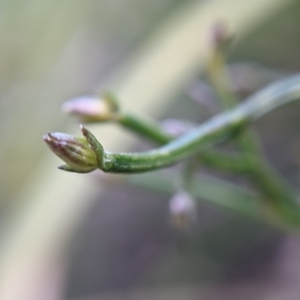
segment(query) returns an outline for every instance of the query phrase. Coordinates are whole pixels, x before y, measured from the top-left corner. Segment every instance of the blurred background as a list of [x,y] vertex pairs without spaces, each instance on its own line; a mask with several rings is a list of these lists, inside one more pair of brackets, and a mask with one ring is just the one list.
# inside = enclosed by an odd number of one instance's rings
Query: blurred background
[[[41,138],[48,130],[79,134],[78,123],[61,113],[61,104],[72,97],[93,94],[102,89],[109,89],[115,92],[125,110],[162,120],[167,118],[191,120],[198,123],[218,112],[218,103],[203,81],[203,70],[209,51],[209,28],[215,21],[224,20],[236,38],[229,56],[231,74],[236,91],[244,97],[275,80],[299,71],[300,67],[300,2],[295,0],[240,1],[236,0],[204,1],[155,0],[151,1],[118,0],[54,1],[8,1],[0,0],[0,118],[1,162],[0,185],[0,300],[35,300],[164,299],[298,299],[300,278],[300,244],[298,240],[266,225],[223,210],[198,198],[196,224],[187,231],[174,228],[170,222],[168,203],[175,189],[170,188],[167,193],[158,186],[154,189],[143,188],[142,178],[138,183],[123,176],[104,175],[99,171],[86,175],[64,173],[55,168],[61,162],[50,153]],[[300,112],[298,104],[293,104],[269,115],[255,125],[260,135],[264,152],[277,170],[297,188],[300,182],[299,162],[300,138]],[[153,148],[153,144],[139,138],[113,124],[88,126],[109,151],[143,150]],[[168,176],[179,171],[172,168],[165,173],[158,172],[156,176]],[[214,189],[208,182],[202,189]],[[206,170],[202,171],[207,175],[219,175]],[[236,183],[241,183],[236,178],[226,177]]]

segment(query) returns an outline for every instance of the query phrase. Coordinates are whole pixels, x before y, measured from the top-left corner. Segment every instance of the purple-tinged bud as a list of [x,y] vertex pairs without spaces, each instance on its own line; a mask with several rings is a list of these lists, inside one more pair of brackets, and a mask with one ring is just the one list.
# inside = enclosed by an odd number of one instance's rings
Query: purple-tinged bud
[[181,229],[186,229],[190,227],[193,222],[195,222],[196,218],[196,207],[195,202],[191,195],[183,190],[181,190],[174,194],[173,196],[170,200],[169,204],[169,208],[171,219],[171,221],[174,227]]
[[98,168],[97,159],[95,154],[93,150],[87,141],[85,137],[77,137],[70,135],[62,133],[49,133],[42,137],[52,151],[67,164],[59,167],[59,168],[67,171],[81,173],[85,173],[90,172]]
[[230,34],[226,23],[221,21],[218,21],[212,25],[210,34],[211,40],[212,43],[215,48],[223,48],[221,49],[227,48],[230,43],[232,42],[233,36],[234,35]]
[[78,97],[73,99],[66,102],[62,106],[62,110],[66,113],[74,116],[78,118],[82,122],[88,123],[95,122],[99,122],[110,121],[118,111],[118,106],[116,101],[111,94],[106,93],[102,97],[92,96],[88,96]]

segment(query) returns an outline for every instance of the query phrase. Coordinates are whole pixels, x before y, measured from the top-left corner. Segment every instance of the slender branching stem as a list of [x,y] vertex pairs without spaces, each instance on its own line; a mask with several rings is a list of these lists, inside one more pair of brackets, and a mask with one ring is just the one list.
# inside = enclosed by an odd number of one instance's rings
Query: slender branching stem
[[[173,136],[163,131],[159,125],[152,120],[147,120],[128,114],[124,113],[120,113],[114,120],[116,121],[124,127],[132,131],[161,145],[167,144],[176,138]],[[198,159],[204,165],[209,167],[216,168],[219,170],[237,173],[248,173],[248,164],[244,157],[238,154],[228,154],[215,149],[209,149],[209,151],[203,151],[197,155],[194,159]]]
[[174,137],[170,135],[161,129],[161,128],[155,121],[138,117],[131,114],[123,113],[119,113],[119,116],[114,120],[116,121],[124,127],[138,134],[143,137],[147,138],[161,145],[168,143],[174,139]]
[[[240,133],[250,124],[269,112],[283,105],[300,98],[300,75],[296,75],[275,83],[248,98],[242,103],[213,117],[199,126],[158,148],[149,151],[137,153],[114,153],[106,151],[92,133],[82,126],[81,130],[85,138],[76,137],[60,133],[50,133],[44,137],[45,142],[49,145],[50,149],[67,163],[67,167],[62,168],[67,171],[80,172],[90,172],[98,167],[105,172],[118,173],[139,173],[165,167],[199,155],[203,151],[208,150],[212,146],[236,137]],[[298,228],[300,224],[300,210],[293,194],[283,181],[261,156],[256,156],[246,151],[243,159],[248,165],[249,173],[262,193],[262,198],[266,200],[261,202],[261,206],[266,208],[265,213],[270,215],[276,222],[280,220],[283,225]],[[161,144],[166,139],[160,134]],[[143,132],[150,129],[145,127]]]
[[[299,223],[299,216],[298,205],[295,204],[295,196],[286,182],[279,176],[262,155],[259,142],[254,130],[250,128],[246,128],[241,136],[240,134],[237,139],[242,151],[242,155],[249,160],[248,171],[256,185],[261,191],[266,202],[269,203],[271,208],[281,214],[290,219],[290,221]],[[219,46],[213,53],[208,65],[208,73],[213,86],[221,101],[226,110],[235,106],[240,102],[236,94],[232,92],[232,84],[226,66],[225,52]],[[268,95],[268,90],[266,90],[265,98],[267,99],[271,95]]]
[[[230,40],[222,26],[218,25],[214,30],[214,47],[211,58],[208,62],[207,72],[214,88],[223,105],[225,111],[211,118],[200,125],[176,138],[163,131],[157,123],[122,113],[113,96],[107,93],[101,101],[89,98],[84,107],[82,105],[82,99],[73,100],[65,107],[68,112],[76,115],[84,121],[94,122],[114,121],[126,128],[163,146],[149,151],[135,153],[114,153],[106,151],[93,134],[81,125],[81,129],[85,138],[72,136],[60,133],[49,133],[43,137],[51,150],[64,160],[67,164],[61,167],[63,170],[75,172],[89,172],[99,168],[105,172],[130,174],[144,172],[166,167],[186,159],[186,168],[183,174],[183,187],[189,190],[192,186],[192,180],[198,161],[210,167],[215,167],[223,170],[246,174],[251,178],[260,193],[260,199],[264,200],[258,202],[263,214],[269,216],[273,222],[281,223],[284,227],[298,230],[300,223],[300,206],[297,202],[295,194],[285,181],[279,176],[262,155],[259,142],[255,133],[248,125],[275,109],[300,98],[300,75],[296,75],[272,84],[251,96],[241,103],[236,94],[232,90],[232,84],[226,68],[225,50]],[[237,141],[241,151],[237,154],[230,155],[210,149],[213,146],[231,140]]]
[[297,75],[275,83],[250,97],[241,104],[232,109],[215,116],[198,127],[181,136],[167,144],[157,149],[139,153],[113,153],[102,150],[97,153],[101,157],[97,160],[101,162],[99,166],[104,172],[123,173],[133,173],[149,171],[155,169],[165,167],[178,162],[207,148],[213,145],[221,142],[227,140],[251,122],[256,120],[272,110],[296,99],[300,98],[300,75]]

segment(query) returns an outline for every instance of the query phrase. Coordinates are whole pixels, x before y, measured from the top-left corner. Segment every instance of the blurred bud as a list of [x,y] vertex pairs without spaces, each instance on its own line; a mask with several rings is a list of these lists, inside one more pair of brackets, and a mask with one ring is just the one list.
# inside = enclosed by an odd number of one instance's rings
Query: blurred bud
[[49,133],[43,137],[44,140],[52,151],[67,164],[59,167],[59,168],[66,171],[81,173],[85,173],[90,172],[98,168],[96,155],[91,147],[88,143],[85,137],[77,137],[70,135],[62,133]]
[[210,34],[211,36],[211,42],[215,48],[222,49],[226,49],[232,41],[233,39],[233,35],[229,33],[229,31],[226,23],[221,21],[219,21],[212,25]]
[[81,122],[89,123],[94,122],[102,122],[111,120],[114,116],[118,109],[117,101],[115,99],[111,94],[107,93],[102,96],[103,97],[98,98],[97,96],[88,96],[78,97],[64,103],[61,109],[66,113],[70,115],[76,116]]
[[179,229],[186,229],[188,228],[195,222],[196,218],[196,207],[195,202],[191,195],[183,190],[181,190],[174,194],[173,196],[170,200],[169,204],[169,208],[171,219],[173,226]]
[[195,127],[191,122],[175,119],[167,119],[163,121],[162,120],[161,125],[162,129],[168,134],[175,137],[179,136],[194,128]]

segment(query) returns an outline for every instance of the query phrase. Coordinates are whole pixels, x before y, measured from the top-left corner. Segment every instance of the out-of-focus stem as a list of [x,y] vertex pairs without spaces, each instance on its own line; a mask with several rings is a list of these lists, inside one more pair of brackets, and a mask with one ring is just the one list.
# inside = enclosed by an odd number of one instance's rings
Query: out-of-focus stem
[[[279,213],[288,218],[290,222],[296,222],[299,224],[300,217],[299,215],[298,206],[295,202],[295,197],[286,183],[275,171],[268,163],[261,153],[259,141],[255,133],[252,129],[248,128],[243,131],[243,134],[239,135],[237,141],[241,147],[244,157],[248,157],[249,162],[248,167],[249,174],[252,175],[252,178],[263,194],[266,201]],[[232,92],[231,88],[232,86],[229,75],[226,68],[226,62],[225,53],[222,49],[222,47],[215,47],[208,65],[208,72],[211,82],[225,109],[233,107],[239,103],[239,100],[236,94]],[[271,96],[265,93],[266,98]]]

